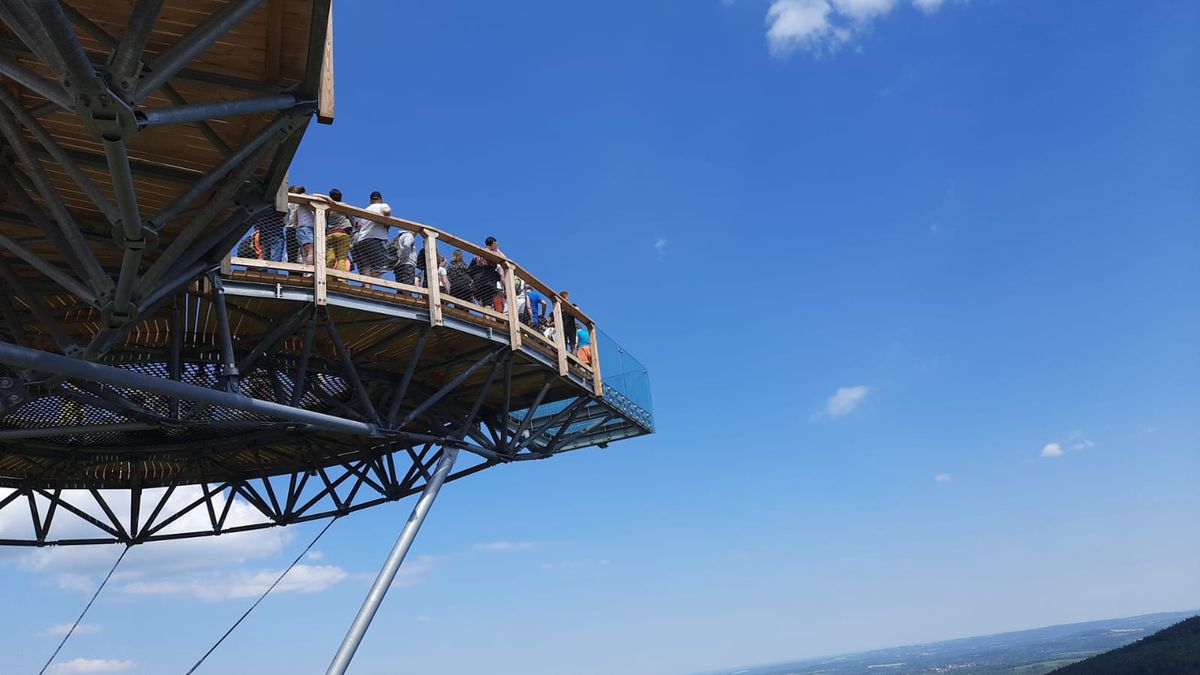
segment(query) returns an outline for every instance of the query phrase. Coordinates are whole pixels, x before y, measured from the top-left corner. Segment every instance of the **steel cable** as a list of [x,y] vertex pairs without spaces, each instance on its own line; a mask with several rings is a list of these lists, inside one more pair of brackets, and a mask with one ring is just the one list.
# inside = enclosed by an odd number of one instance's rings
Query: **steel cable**
[[291,563],[279,576],[259,597],[205,653],[185,674],[192,675],[200,666],[215,650],[266,597],[300,561],[322,537],[341,516],[334,516],[316,536],[296,557]]
[[79,616],[63,638],[48,660],[39,672],[39,675],[45,673],[70,637],[82,621],[86,614],[121,562],[132,545],[126,545],[126,546],[92,596]]

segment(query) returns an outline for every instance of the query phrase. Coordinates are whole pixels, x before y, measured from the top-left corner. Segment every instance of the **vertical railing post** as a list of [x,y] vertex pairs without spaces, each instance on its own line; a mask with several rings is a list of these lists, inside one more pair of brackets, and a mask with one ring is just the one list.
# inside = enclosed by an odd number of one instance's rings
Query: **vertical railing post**
[[562,305],[562,299],[555,295],[551,296],[554,300],[552,309],[554,325],[554,339],[558,361],[559,375],[565,377],[568,373],[568,361],[566,343],[566,337],[564,333]]
[[311,203],[315,210],[314,227],[314,252],[313,256],[314,272],[314,301],[317,306],[325,306],[327,302],[326,243],[326,225],[328,205],[320,203]]
[[515,291],[515,267],[506,260],[503,264],[504,271],[503,279],[508,319],[509,323],[511,348],[515,351],[520,350],[522,341],[520,320]]
[[426,288],[428,296],[430,322],[431,326],[439,326],[443,325],[442,307],[437,248],[437,233],[425,228],[423,232],[425,239]]
[[603,397],[603,387],[599,355],[598,334],[594,321],[589,324],[589,333],[591,340],[591,364],[593,372],[593,384],[594,394],[598,397]]

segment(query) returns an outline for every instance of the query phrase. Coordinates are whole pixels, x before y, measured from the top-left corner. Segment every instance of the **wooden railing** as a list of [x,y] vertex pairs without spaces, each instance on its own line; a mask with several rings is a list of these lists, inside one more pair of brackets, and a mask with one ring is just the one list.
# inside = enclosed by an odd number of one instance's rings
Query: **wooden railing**
[[[480,323],[492,327],[506,327],[512,350],[521,350],[526,339],[540,342],[543,349],[556,357],[559,375],[566,377],[573,365],[589,376],[594,395],[603,397],[603,390],[596,325],[590,317],[573,304],[566,302],[549,286],[513,260],[432,226],[405,219],[382,215],[333,200],[323,195],[289,194],[286,200],[300,208],[312,208],[314,212],[313,265],[231,256],[227,257],[222,266],[223,273],[231,274],[233,266],[300,273],[305,281],[311,280],[315,305],[327,305],[330,280],[387,290],[401,298],[422,299],[427,303],[430,325],[443,326],[445,313],[450,307],[478,318]],[[361,218],[412,232],[423,239],[426,271],[424,286],[404,284],[396,281],[330,268],[327,264],[326,222],[329,210],[354,218]],[[439,242],[499,265],[506,303],[505,312],[476,304],[469,298],[454,297],[440,288],[438,276],[438,246]],[[521,321],[515,299],[517,276],[529,287],[545,295],[555,327],[553,341]],[[568,350],[562,322],[568,313],[587,327],[591,342],[591,363],[585,363]]]

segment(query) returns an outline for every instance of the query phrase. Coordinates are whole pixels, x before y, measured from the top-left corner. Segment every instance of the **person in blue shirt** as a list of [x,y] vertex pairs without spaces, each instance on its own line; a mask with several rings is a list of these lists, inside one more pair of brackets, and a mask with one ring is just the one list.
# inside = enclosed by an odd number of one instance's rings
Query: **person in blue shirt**
[[576,354],[580,361],[586,364],[591,364],[592,360],[592,352],[590,334],[586,326],[581,322],[579,322],[576,331],[576,344],[577,342]]
[[531,286],[527,286],[527,305],[529,310],[530,320],[530,326],[539,331],[544,321],[545,313],[549,306],[546,296],[536,289]]

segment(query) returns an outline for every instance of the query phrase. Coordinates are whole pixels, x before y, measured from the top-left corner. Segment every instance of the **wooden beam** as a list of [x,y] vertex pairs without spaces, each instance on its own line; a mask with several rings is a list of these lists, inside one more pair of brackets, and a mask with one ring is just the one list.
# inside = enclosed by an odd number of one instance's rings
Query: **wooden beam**
[[443,325],[442,307],[437,248],[437,233],[426,229],[423,233],[425,237],[426,288],[428,293],[430,323],[433,327]]
[[591,343],[591,362],[593,381],[594,394],[598,397],[603,397],[604,393],[600,366],[598,344],[598,334],[594,323],[588,324]]
[[319,203],[311,204],[315,209],[313,259],[315,269],[314,276],[314,303],[318,306],[325,306],[327,302],[326,225],[328,205]]
[[558,363],[559,375],[563,377],[567,376],[569,372],[565,336],[563,332],[563,315],[561,305],[562,299],[556,296],[552,296],[553,304],[552,310],[555,330],[554,331],[554,340]]
[[266,81],[274,83],[280,81],[281,75],[280,69],[282,45],[282,36],[284,17],[284,0],[268,0],[267,9],[267,21],[265,45],[266,55]]
[[515,272],[513,264],[505,262],[503,266],[503,280],[509,327],[511,347],[513,351],[519,351],[522,343],[522,337],[520,329],[520,323],[517,300],[515,292]]
[[319,88],[317,119],[320,124],[333,124],[335,108],[334,103],[334,69],[333,46],[333,8],[331,2],[330,7],[321,69],[320,90]]

